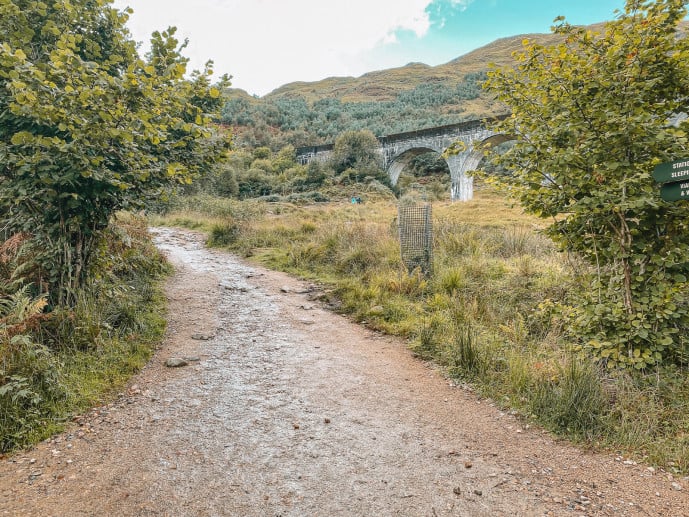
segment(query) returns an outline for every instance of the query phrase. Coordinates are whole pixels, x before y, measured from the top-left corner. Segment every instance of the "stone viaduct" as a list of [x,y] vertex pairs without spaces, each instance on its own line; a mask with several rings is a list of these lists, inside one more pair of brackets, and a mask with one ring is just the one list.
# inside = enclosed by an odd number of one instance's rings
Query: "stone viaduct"
[[[427,152],[443,153],[454,144],[458,144],[459,152],[445,157],[451,176],[451,200],[456,201],[467,201],[473,198],[473,178],[466,173],[475,169],[483,156],[483,148],[488,145],[495,145],[510,140],[509,136],[496,133],[487,128],[485,118],[460,123],[379,137],[380,146],[378,150],[382,157],[384,166],[394,186],[397,182],[401,173],[414,157]],[[304,165],[312,160],[326,161],[332,153],[333,144],[297,148],[297,160]]]

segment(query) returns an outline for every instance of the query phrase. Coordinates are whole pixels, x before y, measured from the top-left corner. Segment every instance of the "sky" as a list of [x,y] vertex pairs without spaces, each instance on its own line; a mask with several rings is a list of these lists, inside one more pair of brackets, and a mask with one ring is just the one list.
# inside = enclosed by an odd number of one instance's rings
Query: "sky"
[[140,51],[145,53],[152,32],[175,26],[180,40],[189,39],[189,44],[183,52],[190,60],[190,69],[201,69],[206,61],[213,60],[216,75],[232,75],[232,86],[261,97],[284,84],[296,81],[316,81],[333,76],[359,76],[367,72],[402,66],[411,62],[421,62],[431,65],[442,64],[502,37],[538,32],[548,32],[555,17],[562,15],[572,24],[589,24],[615,18],[615,11],[624,7],[625,0],[284,0],[113,0],[117,9],[131,7],[134,11],[127,24],[135,40],[142,43]]

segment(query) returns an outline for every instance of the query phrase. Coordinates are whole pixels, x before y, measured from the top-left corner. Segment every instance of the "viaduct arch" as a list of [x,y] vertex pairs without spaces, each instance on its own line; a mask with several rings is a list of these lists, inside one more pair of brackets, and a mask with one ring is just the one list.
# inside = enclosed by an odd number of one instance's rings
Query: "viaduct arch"
[[[396,184],[402,172],[415,156],[428,152],[435,152],[442,155],[453,143],[462,142],[464,149],[445,158],[449,168],[451,177],[451,200],[456,201],[467,201],[473,198],[473,178],[467,175],[467,172],[475,169],[483,157],[482,149],[489,145],[493,146],[514,139],[510,136],[493,132],[486,127],[485,118],[456,124],[437,127],[379,137],[380,146],[378,150],[382,157],[384,167],[388,173],[392,184]],[[326,161],[332,152],[333,144],[318,146],[297,148],[297,158],[300,163],[305,164],[313,160]]]

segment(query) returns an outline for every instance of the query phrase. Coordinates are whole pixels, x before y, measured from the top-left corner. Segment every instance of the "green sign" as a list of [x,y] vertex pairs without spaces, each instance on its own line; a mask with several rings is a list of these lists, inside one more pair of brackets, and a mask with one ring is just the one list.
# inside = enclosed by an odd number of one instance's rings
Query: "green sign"
[[689,199],[689,181],[685,182],[681,182],[673,183],[666,184],[661,186],[660,194],[662,199],[666,201],[676,201],[680,200]]
[[654,168],[652,175],[655,181],[659,183],[668,183],[689,180],[689,158],[671,162],[661,163]]

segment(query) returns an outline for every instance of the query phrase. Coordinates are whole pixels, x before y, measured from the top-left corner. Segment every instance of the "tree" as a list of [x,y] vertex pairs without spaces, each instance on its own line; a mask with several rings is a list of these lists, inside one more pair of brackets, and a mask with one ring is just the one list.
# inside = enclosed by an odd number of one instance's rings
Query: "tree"
[[269,176],[263,169],[252,168],[245,171],[242,171],[237,174],[238,194],[240,199],[245,199],[264,196],[271,194],[275,183],[275,177]]
[[185,47],[174,38],[175,28],[153,35],[150,53],[143,59],[136,54],[136,47],[124,25],[130,11],[120,12],[110,7],[110,0],[58,0],[48,3],[25,0],[0,0],[0,213],[12,230],[30,232],[45,250],[43,261],[56,302],[69,303],[86,277],[94,247],[116,210],[143,207],[147,200],[163,198],[171,184],[188,182],[218,160],[229,146],[226,138],[209,129],[209,114],[220,108],[220,90],[228,84],[225,77],[216,86],[211,84],[212,65],[185,78],[187,60],[179,53]]
[[236,178],[237,174],[234,168],[226,164],[223,167],[219,172],[216,180],[215,191],[218,195],[225,197],[237,197],[239,194],[239,186]]
[[292,145],[287,145],[280,149],[280,150],[274,158],[273,161],[273,166],[276,172],[281,173],[295,166],[296,164],[296,154],[295,149]]
[[271,158],[272,157],[272,153],[269,147],[263,146],[262,147],[258,147],[253,150],[252,152],[254,159],[263,159],[267,160]]
[[377,150],[380,145],[374,134],[368,130],[352,130],[343,132],[337,139],[336,138],[330,162],[333,169],[337,174],[341,174],[341,179],[346,183],[351,181],[360,182],[367,177],[374,178],[389,184],[389,180],[382,169],[382,159]]
[[511,108],[512,115],[495,129],[518,137],[517,143],[497,160],[513,173],[496,179],[531,213],[554,219],[547,232],[563,250],[575,251],[592,265],[593,275],[571,312],[570,332],[582,342],[583,347],[610,366],[621,365],[643,368],[671,357],[685,346],[685,337],[689,322],[689,285],[687,281],[689,258],[689,207],[685,202],[667,203],[660,200],[658,187],[652,182],[651,173],[655,164],[687,155],[687,123],[674,127],[668,120],[686,108],[689,94],[689,40],[676,31],[686,12],[683,0],[627,1],[624,10],[598,34],[568,24],[560,17],[553,31],[563,36],[562,44],[546,47],[526,42],[514,69],[493,70],[486,86]]

